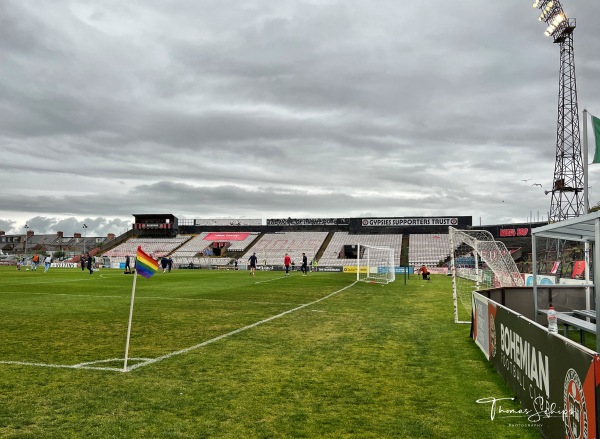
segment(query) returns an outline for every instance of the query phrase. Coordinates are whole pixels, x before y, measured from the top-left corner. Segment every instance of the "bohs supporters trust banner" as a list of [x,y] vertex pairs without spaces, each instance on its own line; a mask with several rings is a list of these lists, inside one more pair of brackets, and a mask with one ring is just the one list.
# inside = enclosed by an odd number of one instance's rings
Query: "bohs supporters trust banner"
[[479,294],[474,294],[473,338],[512,390],[522,405],[522,410],[516,416],[522,416],[523,421],[537,426],[545,438],[595,438],[597,430],[597,402],[600,398],[597,382],[600,378],[600,358],[597,353],[581,346],[559,335],[548,333],[546,328]]

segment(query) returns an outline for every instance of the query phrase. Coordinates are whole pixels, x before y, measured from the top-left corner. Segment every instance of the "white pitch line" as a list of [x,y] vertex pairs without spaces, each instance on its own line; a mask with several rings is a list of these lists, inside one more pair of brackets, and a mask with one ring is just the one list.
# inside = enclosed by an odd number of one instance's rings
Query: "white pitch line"
[[196,345],[161,356],[148,361],[136,364],[128,368],[127,371],[131,371],[138,368],[159,362],[172,357],[192,351],[212,343],[266,323],[320,302],[329,298],[355,285],[359,281],[354,281],[353,283],[343,288],[314,301],[291,309],[270,317],[227,333],[205,341]]
[[141,367],[156,363],[172,357],[192,351],[204,346],[266,323],[320,302],[329,298],[355,285],[359,281],[354,281],[353,283],[341,289],[327,295],[310,303],[304,304],[270,317],[213,338],[200,343],[153,359],[141,358],[133,358],[129,359],[142,362],[133,365],[124,370],[120,368],[103,367],[89,366],[92,364],[114,362],[124,361],[124,359],[118,358],[81,363],[74,365],[67,365],[40,363],[17,361],[6,361],[0,360],[0,364],[13,365],[32,366],[52,368],[75,369],[98,370],[120,372],[129,372]]
[[261,281],[255,282],[255,284],[258,284],[265,283],[269,282],[286,278],[285,276],[281,276],[283,277],[279,277],[272,279]]
[[[124,362],[124,358],[112,358],[114,359],[101,360],[82,363],[74,365],[64,365],[48,363],[41,363],[17,361],[0,361],[0,364],[12,365],[29,366],[52,368],[73,369],[98,370],[120,372],[124,372],[123,368],[90,366],[93,364],[115,362]],[[147,358],[130,358],[131,361],[147,361]]]
[[[115,362],[124,362],[124,359],[120,358],[113,358],[115,359],[99,360],[81,363],[74,365],[74,367],[79,368],[87,367],[94,364],[104,363]],[[131,358],[128,360],[137,361],[147,361],[152,359],[150,358]]]
[[[43,363],[28,362],[18,361],[0,361],[0,364],[12,365],[29,366],[43,367],[52,368],[57,368],[72,369],[83,368],[85,369],[89,367],[79,367],[76,365],[66,365]],[[116,367],[114,370],[117,371]]]

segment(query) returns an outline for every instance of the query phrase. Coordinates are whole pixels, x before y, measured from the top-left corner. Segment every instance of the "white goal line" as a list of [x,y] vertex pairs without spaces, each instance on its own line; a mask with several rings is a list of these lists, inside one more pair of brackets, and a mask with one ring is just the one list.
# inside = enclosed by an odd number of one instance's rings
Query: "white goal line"
[[93,364],[119,362],[123,362],[125,359],[117,358],[80,363],[73,365],[66,365],[0,360],[0,364],[13,365],[32,366],[53,368],[82,369],[110,371],[119,372],[129,372],[139,368],[160,362],[178,355],[184,354],[223,339],[250,329],[313,305],[329,298],[354,286],[359,281],[354,281],[353,283],[316,300],[293,308],[267,318],[218,336],[195,345],[163,355],[152,359],[144,358],[130,358],[130,360],[139,362],[130,366],[125,371],[122,367],[107,367],[93,366]]

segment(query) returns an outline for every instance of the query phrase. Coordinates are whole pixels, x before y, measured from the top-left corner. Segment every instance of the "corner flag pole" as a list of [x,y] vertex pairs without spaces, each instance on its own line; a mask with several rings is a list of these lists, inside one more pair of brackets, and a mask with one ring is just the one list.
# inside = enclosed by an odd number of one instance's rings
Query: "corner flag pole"
[[126,344],[124,362],[124,367],[122,371],[127,372],[128,353],[129,349],[130,338],[131,330],[132,320],[134,305],[134,301],[136,285],[137,277],[137,269],[134,272],[134,277],[132,291],[130,307],[130,311],[128,324]]

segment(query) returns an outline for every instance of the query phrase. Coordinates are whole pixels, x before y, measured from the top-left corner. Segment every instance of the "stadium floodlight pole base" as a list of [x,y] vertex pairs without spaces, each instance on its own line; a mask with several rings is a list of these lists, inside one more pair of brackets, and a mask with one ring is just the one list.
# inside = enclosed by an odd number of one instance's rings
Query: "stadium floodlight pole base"
[[357,281],[361,281],[374,283],[385,284],[396,281],[395,280],[394,249],[389,247],[380,247],[362,244],[357,244]]

